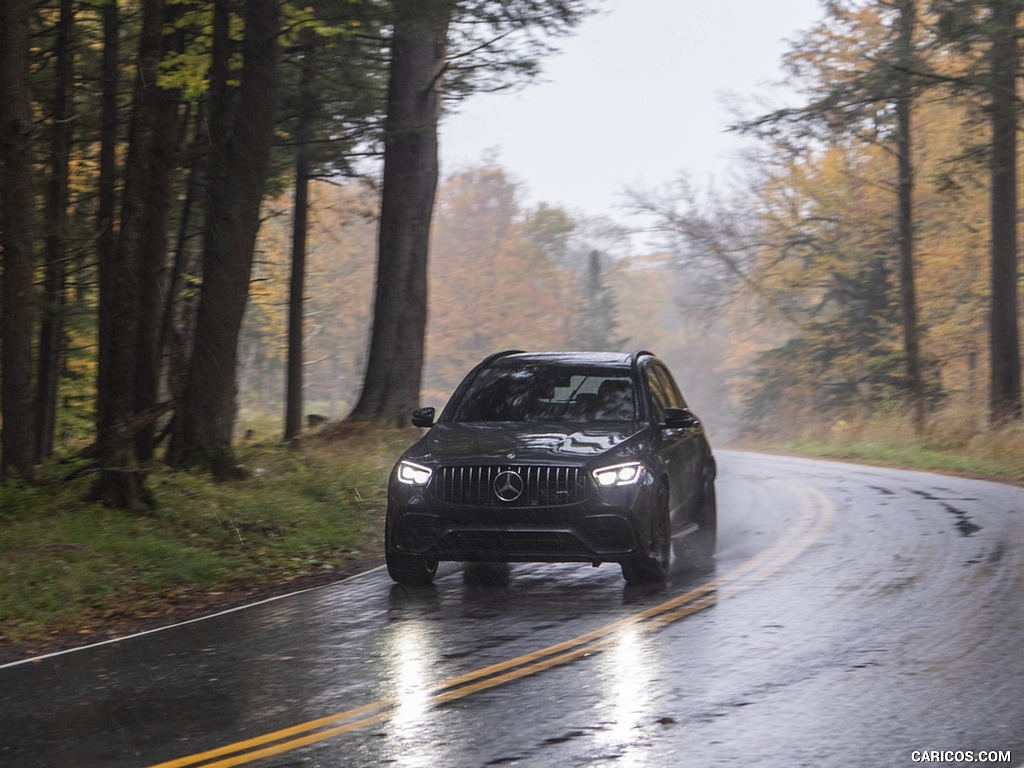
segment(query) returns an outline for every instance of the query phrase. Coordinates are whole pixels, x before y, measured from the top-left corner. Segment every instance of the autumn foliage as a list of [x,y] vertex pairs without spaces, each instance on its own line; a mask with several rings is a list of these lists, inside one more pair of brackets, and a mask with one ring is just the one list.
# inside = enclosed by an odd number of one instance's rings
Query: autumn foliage
[[[735,183],[697,186],[681,168],[676,184],[627,193],[635,216],[593,221],[574,213],[571,201],[534,202],[494,155],[464,168],[442,168],[430,225],[424,366],[386,365],[377,384],[419,380],[421,404],[440,407],[468,368],[497,349],[648,348],[669,362],[713,436],[792,433],[811,423],[825,430],[872,416],[916,414],[911,432],[937,428],[946,413],[966,414],[973,430],[1020,418],[1015,175],[1014,149],[1019,120],[1018,4],[1009,0],[829,0],[820,22],[795,38],[784,62],[798,105],[754,113],[733,126],[750,137]],[[3,210],[3,465],[29,477],[34,463],[54,452],[59,456],[94,447],[111,476],[139,475],[161,439],[211,431],[230,465],[230,444],[256,421],[276,439],[283,423],[295,196],[290,180],[301,135],[313,143],[303,303],[302,395],[306,412],[339,420],[351,413],[365,390],[381,244],[381,192],[376,161],[383,143],[390,3],[343,3],[341,17],[313,18],[326,10],[247,0],[246,13],[267,14],[267,45],[281,46],[280,69],[259,73],[269,59],[252,51],[247,91],[239,16],[228,3],[83,4],[28,3],[4,3],[6,100],[2,106]],[[446,44],[461,52],[429,79],[439,98],[439,139],[443,145],[446,101],[537,71],[544,49],[490,50],[486,41],[533,40],[532,27],[564,33],[581,19],[586,2],[530,3],[538,18],[512,19],[503,3],[444,3]],[[226,246],[237,247],[228,291],[209,311],[232,309],[226,321],[197,311],[201,297],[215,295]],[[66,96],[75,110],[67,162],[48,162],[66,137],[58,131],[32,137],[24,124],[55,128]],[[197,347],[217,380],[215,418],[201,409],[215,388],[195,379]],[[261,126],[244,156],[235,156],[240,128]],[[148,151],[147,165],[135,167],[125,136]],[[118,254],[141,275],[137,286],[116,269]],[[146,120],[129,131],[132,100]],[[112,382],[123,407],[103,403]],[[34,430],[34,398],[48,407]],[[273,81],[283,97],[262,103]],[[190,386],[192,423],[182,419]],[[43,180],[66,185],[45,196]],[[299,93],[318,97],[298,111]]]

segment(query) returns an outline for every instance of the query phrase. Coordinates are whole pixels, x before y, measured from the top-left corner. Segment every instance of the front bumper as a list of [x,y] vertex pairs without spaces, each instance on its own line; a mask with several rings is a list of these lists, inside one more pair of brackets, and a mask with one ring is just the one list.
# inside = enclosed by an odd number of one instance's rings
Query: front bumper
[[407,498],[397,498],[403,489],[389,497],[388,522],[390,547],[397,552],[453,561],[548,562],[616,562],[640,553],[645,542],[652,494],[648,485],[593,492],[586,501],[570,505],[519,508],[481,507],[439,503],[422,494],[412,494]]

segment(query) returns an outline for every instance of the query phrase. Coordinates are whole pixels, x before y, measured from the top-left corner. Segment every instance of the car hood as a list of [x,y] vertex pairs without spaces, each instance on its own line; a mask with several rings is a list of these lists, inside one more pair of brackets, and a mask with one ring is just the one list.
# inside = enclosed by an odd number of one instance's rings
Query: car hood
[[542,462],[577,461],[608,454],[627,455],[641,438],[644,425],[637,423],[618,423],[602,426],[576,424],[526,423],[439,423],[405,454],[440,463],[461,462],[468,459],[475,463],[485,463],[489,461],[538,461]]

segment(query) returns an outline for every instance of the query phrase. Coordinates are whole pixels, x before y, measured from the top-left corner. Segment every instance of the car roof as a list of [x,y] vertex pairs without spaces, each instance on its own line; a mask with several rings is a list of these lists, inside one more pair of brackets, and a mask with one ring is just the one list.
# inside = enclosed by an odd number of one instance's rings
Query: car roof
[[[630,368],[637,353],[606,352],[598,351],[545,351],[541,352],[513,352],[503,353],[491,359],[490,366],[497,366],[521,364],[576,365],[591,365],[605,367]],[[640,354],[651,355],[645,352]]]

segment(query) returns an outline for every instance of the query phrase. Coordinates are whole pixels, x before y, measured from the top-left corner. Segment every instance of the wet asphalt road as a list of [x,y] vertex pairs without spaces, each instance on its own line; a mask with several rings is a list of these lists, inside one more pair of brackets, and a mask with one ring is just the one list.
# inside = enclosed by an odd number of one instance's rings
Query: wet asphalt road
[[[444,567],[434,589],[412,590],[392,585],[383,571],[221,616],[118,642],[0,669],[0,766],[435,766],[891,766],[968,764],[969,750],[1010,766],[1024,765],[1024,488],[919,473],[719,451],[719,552],[710,574],[675,573],[665,589],[626,589],[617,566],[525,565],[509,569]],[[918,751],[950,751],[945,762],[919,762]]]

